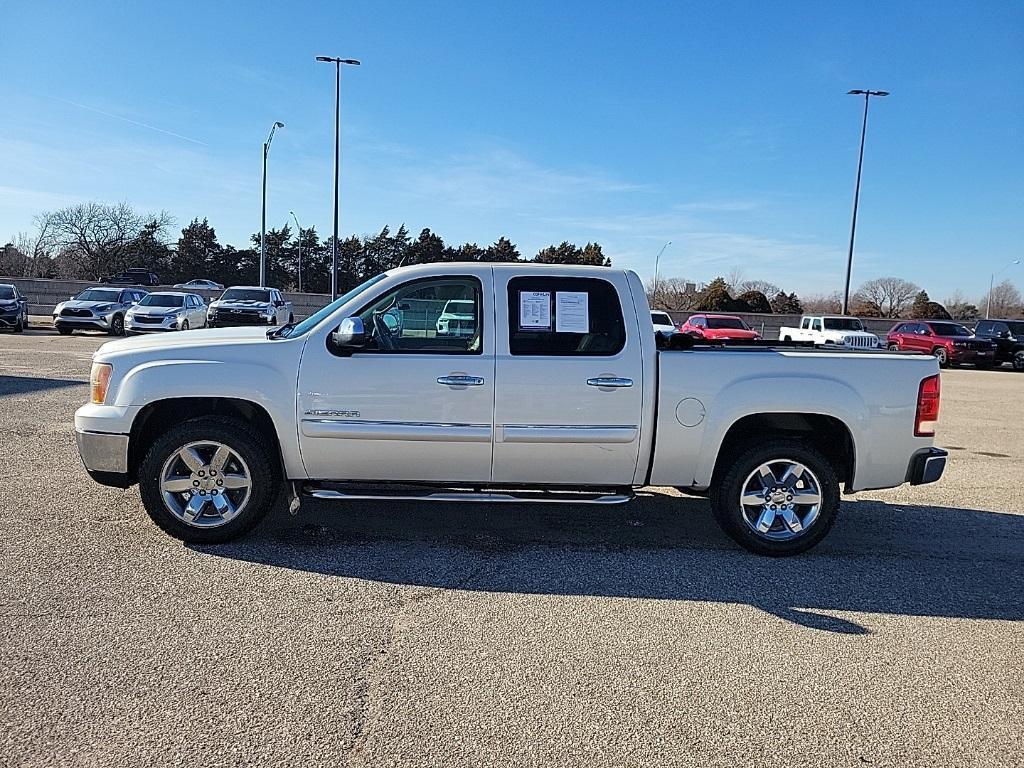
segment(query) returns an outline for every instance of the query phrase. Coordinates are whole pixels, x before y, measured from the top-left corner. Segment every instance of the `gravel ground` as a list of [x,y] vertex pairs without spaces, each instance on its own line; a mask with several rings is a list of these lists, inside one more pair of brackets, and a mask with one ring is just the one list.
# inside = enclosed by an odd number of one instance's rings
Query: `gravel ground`
[[242,543],[208,548],[187,547],[156,530],[141,508],[137,490],[115,491],[92,484],[81,467],[71,431],[72,412],[86,398],[89,358],[104,336],[0,335],[1,500],[0,765],[116,765],[616,765],[805,765],[1020,765],[1024,760],[1024,595],[1023,374],[954,369],[944,374],[940,443],[953,450],[945,478],[937,485],[850,496],[831,536],[811,554],[781,562],[738,551],[714,526],[704,503],[655,488],[620,508],[306,503],[295,518],[282,511]]

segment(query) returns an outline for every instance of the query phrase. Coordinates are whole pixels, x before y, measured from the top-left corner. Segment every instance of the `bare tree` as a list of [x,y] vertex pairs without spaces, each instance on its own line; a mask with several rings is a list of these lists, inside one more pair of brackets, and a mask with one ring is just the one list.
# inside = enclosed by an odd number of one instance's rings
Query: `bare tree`
[[40,230],[39,242],[58,256],[62,272],[76,272],[76,276],[97,279],[108,273],[120,270],[132,265],[128,264],[129,256],[137,252],[138,241],[144,233],[149,238],[164,236],[173,219],[167,212],[149,216],[141,216],[126,202],[111,204],[86,202],[43,214],[36,219]]
[[725,278],[726,287],[734,294],[741,292],[740,287],[745,281],[745,272],[740,266],[733,266]]
[[954,320],[969,321],[975,320],[979,316],[978,306],[970,302],[960,289],[956,289],[953,293],[945,299],[944,304],[946,309]]
[[858,314],[891,318],[899,318],[912,302],[915,296],[921,289],[913,283],[897,277],[882,277],[864,283],[858,290],[854,296],[854,301]]
[[647,283],[646,290],[649,304],[654,309],[661,309],[675,311],[685,311],[693,308],[699,300],[699,293],[694,282],[679,278],[659,278],[656,285],[653,279]]
[[842,298],[840,292],[836,291],[829,294],[813,294],[806,296],[802,299],[802,303],[807,313],[816,314],[836,314],[842,312]]
[[[984,295],[977,305],[986,309],[988,316],[995,318],[1014,318],[1024,313],[1024,308],[1021,294],[1011,280],[1007,279],[992,287],[990,298],[988,293]],[[989,307],[989,298],[991,302]]]
[[735,292],[739,294],[753,292],[759,292],[769,297],[777,295],[782,290],[779,286],[766,280],[756,279],[750,280],[742,280],[735,288]]

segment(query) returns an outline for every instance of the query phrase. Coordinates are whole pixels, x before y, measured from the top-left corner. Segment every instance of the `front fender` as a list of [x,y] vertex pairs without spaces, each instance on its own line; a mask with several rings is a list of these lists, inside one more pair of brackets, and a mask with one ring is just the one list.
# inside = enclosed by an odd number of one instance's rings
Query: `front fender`
[[[263,408],[269,415],[276,431],[287,477],[302,477],[303,471],[295,425],[296,369],[282,370],[271,365],[253,362],[198,360],[181,359],[143,362],[133,367],[118,381],[112,383],[116,388],[113,405],[138,411],[145,406],[162,400],[186,398],[228,398],[251,402]],[[183,412],[180,419],[187,419],[191,414]]]

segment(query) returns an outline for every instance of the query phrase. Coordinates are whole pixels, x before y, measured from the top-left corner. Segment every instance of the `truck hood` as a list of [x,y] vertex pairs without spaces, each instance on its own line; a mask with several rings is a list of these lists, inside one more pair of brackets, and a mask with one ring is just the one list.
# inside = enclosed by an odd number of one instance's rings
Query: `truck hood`
[[272,305],[268,302],[264,302],[252,300],[247,300],[229,301],[217,300],[210,305],[219,310],[240,309],[250,309],[264,310],[269,309]]
[[191,330],[184,333],[161,335],[149,335],[126,338],[105,343],[95,354],[94,359],[100,360],[109,355],[137,352],[147,352],[159,349],[173,349],[175,357],[189,349],[200,350],[224,344],[251,343],[276,343],[267,339],[265,327],[255,326],[243,326],[241,327]]

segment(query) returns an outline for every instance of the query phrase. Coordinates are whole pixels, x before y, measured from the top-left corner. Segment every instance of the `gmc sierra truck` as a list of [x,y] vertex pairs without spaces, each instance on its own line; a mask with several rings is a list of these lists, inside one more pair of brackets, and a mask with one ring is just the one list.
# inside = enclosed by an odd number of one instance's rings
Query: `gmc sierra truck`
[[[383,498],[443,502],[536,502],[611,504],[628,501],[639,486],[669,486],[709,498],[712,511],[727,534],[752,552],[785,556],[809,549],[826,535],[837,517],[841,486],[847,492],[937,481],[948,454],[932,445],[939,404],[939,373],[935,358],[878,351],[832,350],[759,341],[727,346],[655,334],[643,284],[636,273],[601,267],[522,264],[449,263],[403,267],[376,276],[304,320],[275,328],[239,327],[109,342],[96,352],[91,374],[91,402],[75,412],[75,431],[86,470],[100,483],[123,488],[138,482],[143,505],[156,524],[171,535],[190,542],[221,542],[241,536],[288,496],[294,512],[303,496],[342,501]],[[453,300],[473,321],[467,334],[438,333],[429,322],[397,324],[384,319],[401,305],[440,317]]]

